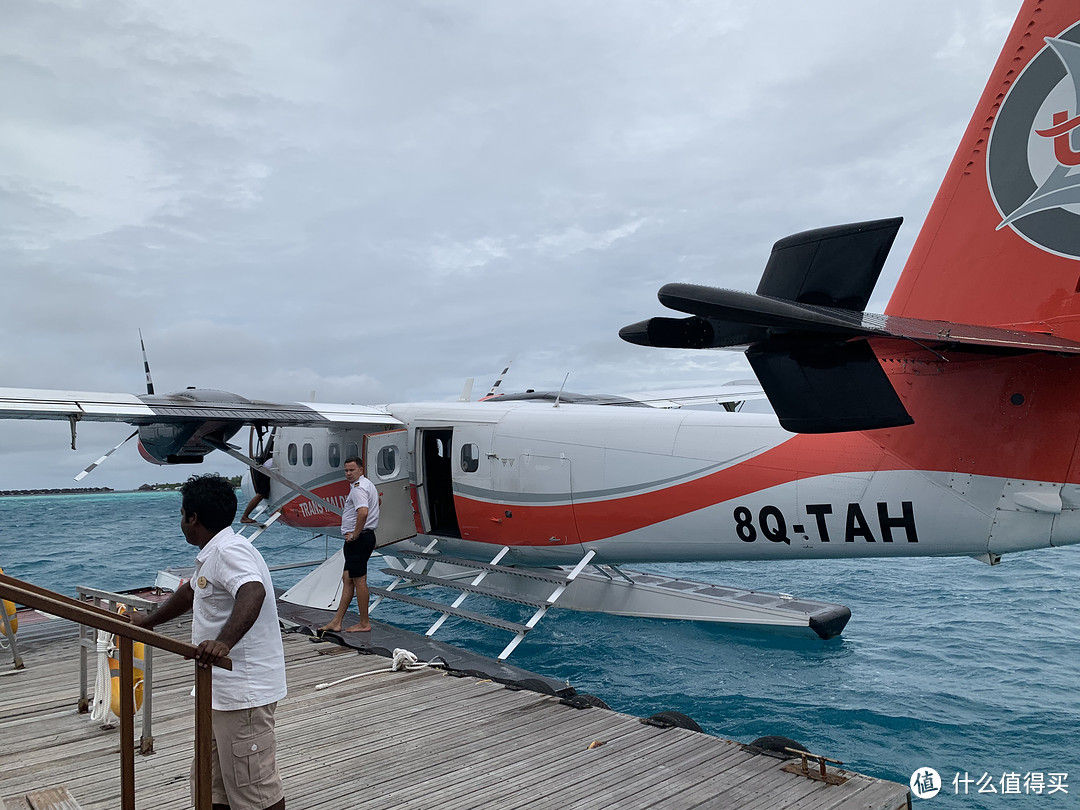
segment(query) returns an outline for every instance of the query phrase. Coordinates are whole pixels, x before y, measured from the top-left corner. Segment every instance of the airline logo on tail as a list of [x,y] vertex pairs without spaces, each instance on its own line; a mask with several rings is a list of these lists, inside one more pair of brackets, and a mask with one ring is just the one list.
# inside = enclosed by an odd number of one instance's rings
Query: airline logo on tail
[[994,122],[987,155],[987,175],[992,197],[1003,218],[997,228],[1010,227],[1027,241],[1046,251],[1069,258],[1080,258],[1080,84],[1080,27],[1079,23],[1057,37],[1047,37],[1045,46],[1027,66],[1011,87]]

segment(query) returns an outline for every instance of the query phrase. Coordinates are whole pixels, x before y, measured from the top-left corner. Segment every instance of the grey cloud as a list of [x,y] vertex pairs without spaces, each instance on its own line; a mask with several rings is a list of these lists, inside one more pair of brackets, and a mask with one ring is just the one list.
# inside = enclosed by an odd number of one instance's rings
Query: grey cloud
[[[456,398],[467,375],[486,385],[513,356],[507,388],[558,387],[615,392],[749,375],[738,355],[650,351],[619,342],[618,327],[662,311],[654,295],[662,283],[677,280],[753,290],[773,241],[797,230],[878,216],[907,216],[883,285],[894,281],[1016,10],[1013,0],[971,0],[945,14],[937,1],[744,4],[729,2],[515,2],[323,3],[261,2],[161,4],[131,0],[86,5],[13,0],[0,30],[0,88],[6,108],[0,131],[0,263],[7,293],[0,302],[0,385],[141,391],[137,328],[143,328],[159,391],[199,384],[266,398],[369,402]],[[76,471],[63,436],[0,422],[0,486],[17,486],[22,478],[63,482]],[[119,454],[93,476],[120,486],[171,476]],[[92,456],[120,439],[98,425],[84,439]],[[36,436],[39,457],[17,442]]]

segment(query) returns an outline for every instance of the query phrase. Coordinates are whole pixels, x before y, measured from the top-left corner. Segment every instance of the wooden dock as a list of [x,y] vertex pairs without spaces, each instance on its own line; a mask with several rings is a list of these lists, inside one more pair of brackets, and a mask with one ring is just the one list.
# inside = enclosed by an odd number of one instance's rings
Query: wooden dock
[[[278,756],[289,810],[346,810],[408,808],[416,810],[660,808],[738,808],[742,810],[893,810],[910,807],[906,786],[844,771],[845,784],[832,786],[781,770],[784,760],[747,752],[741,744],[678,728],[656,728],[630,716],[598,708],[574,709],[555,697],[511,689],[475,676],[456,677],[443,671],[387,672],[389,660],[295,634],[284,636],[289,695],[277,708]],[[27,809],[26,793],[64,785],[84,810],[115,810],[120,793],[118,729],[103,730],[75,710],[79,686],[78,641],[69,637],[32,644],[22,651],[27,669],[15,673],[8,658],[0,674],[0,807]],[[193,664],[160,652],[154,656],[153,730],[155,754],[136,757],[136,807],[169,810],[190,807],[188,773],[194,741]],[[370,674],[321,691],[314,686],[361,672]],[[186,639],[188,624],[158,628]]]

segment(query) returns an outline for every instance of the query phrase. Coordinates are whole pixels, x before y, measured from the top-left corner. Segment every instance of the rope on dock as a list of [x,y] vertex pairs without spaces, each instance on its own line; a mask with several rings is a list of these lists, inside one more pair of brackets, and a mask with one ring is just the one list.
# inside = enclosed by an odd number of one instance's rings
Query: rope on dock
[[418,662],[417,656],[409,650],[401,648],[394,648],[391,667],[352,675],[330,682],[317,684],[315,690],[323,690],[351,680],[369,675],[399,671],[415,671],[429,667],[440,668],[446,668],[446,662],[438,658],[428,662]]

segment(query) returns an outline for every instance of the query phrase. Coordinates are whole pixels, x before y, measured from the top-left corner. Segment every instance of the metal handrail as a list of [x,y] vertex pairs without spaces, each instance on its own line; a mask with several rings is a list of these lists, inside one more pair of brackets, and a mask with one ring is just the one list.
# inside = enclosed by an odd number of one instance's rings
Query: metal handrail
[[[134,713],[133,642],[137,641],[191,659],[198,650],[195,646],[132,624],[101,608],[0,573],[0,597],[9,599],[23,605],[119,636],[120,666],[120,706],[121,810],[135,810],[134,789]],[[212,684],[211,669],[196,665],[195,693],[196,703],[195,734],[195,810],[211,810],[211,783],[210,772],[212,721],[211,710]],[[233,665],[229,658],[223,658],[214,664],[230,671]]]
[[[153,702],[152,676],[153,666],[153,647],[145,647],[143,663],[143,701],[141,709],[142,728],[139,743],[139,754],[145,756],[154,753],[152,728]],[[92,601],[92,605],[100,607],[104,601],[105,609],[112,613],[120,603],[132,609],[151,610],[160,603],[130,594],[122,594],[84,586],[78,586],[75,591],[81,601]],[[78,706],[78,712],[82,714],[90,713],[88,681],[88,652],[94,646],[94,632],[85,625],[80,625],[80,686]]]

